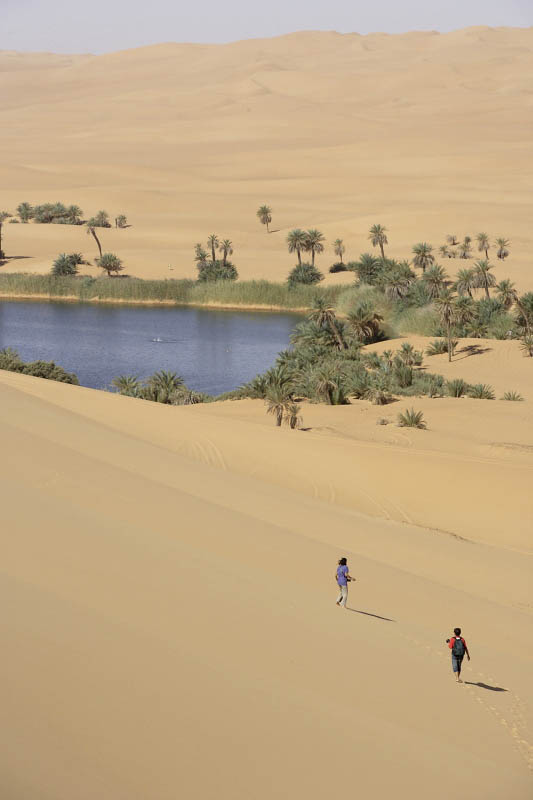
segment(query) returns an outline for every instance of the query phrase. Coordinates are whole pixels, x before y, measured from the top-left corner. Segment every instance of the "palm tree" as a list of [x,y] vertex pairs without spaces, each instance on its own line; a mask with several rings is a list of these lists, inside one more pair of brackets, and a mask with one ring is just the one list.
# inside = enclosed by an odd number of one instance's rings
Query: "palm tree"
[[435,306],[439,314],[441,321],[445,328],[448,342],[448,359],[450,363],[452,359],[452,327],[455,321],[456,306],[455,305],[455,297],[451,289],[445,288],[435,300]]
[[385,294],[391,299],[403,299],[409,292],[411,286],[416,279],[415,275],[410,268],[409,262],[405,261],[399,263],[392,269],[387,271],[383,283]]
[[261,205],[256,214],[262,224],[266,225],[267,232],[269,232],[269,225],[272,220],[272,209],[267,205]]
[[71,205],[66,209],[68,222],[73,225],[77,225],[80,221],[83,213],[81,208],[76,205]]
[[0,212],[0,259],[4,257],[4,253],[2,249],[2,235],[3,225],[4,221],[10,217],[12,216],[9,212],[3,211],[5,212]]
[[292,229],[287,236],[287,244],[289,253],[297,252],[298,264],[301,265],[301,251],[305,249],[307,238],[306,233],[300,229]]
[[469,298],[473,298],[472,289],[477,288],[476,272],[472,269],[460,269],[457,274],[454,286],[459,295],[463,295],[468,294]]
[[123,263],[119,257],[112,253],[104,253],[97,261],[97,265],[105,271],[106,271],[109,277],[111,277],[111,273],[118,273],[124,269]]
[[313,303],[312,309],[308,315],[308,319],[313,322],[321,328],[328,327],[338,343],[339,349],[346,349],[346,345],[337,326],[337,320],[333,306],[328,303],[323,297],[317,297]]
[[309,229],[306,233],[305,250],[311,252],[312,261],[311,263],[313,267],[315,264],[315,254],[320,253],[324,251],[324,244],[325,238],[323,234],[316,229]]
[[268,386],[265,397],[265,401],[267,405],[267,413],[274,415],[276,420],[276,426],[281,427],[283,418],[288,412],[293,403],[290,393],[283,385],[275,383]]
[[451,258],[453,257],[453,255],[449,249],[448,245],[446,244],[443,245],[439,247],[439,251],[440,255],[444,257]]
[[341,387],[341,377],[337,369],[331,364],[326,363],[318,367],[314,372],[313,376],[316,395],[330,405],[336,404],[336,397]]
[[486,233],[482,232],[476,235],[476,239],[478,246],[478,251],[486,253],[485,254],[487,262],[489,257],[488,255],[488,251],[490,247],[490,242],[489,237]]
[[382,260],[385,258],[384,247],[385,244],[388,244],[388,239],[386,233],[387,229],[379,224],[374,224],[370,229],[368,238],[370,239],[372,244],[374,247],[379,246],[380,248]]
[[232,241],[228,239],[224,239],[219,246],[219,250],[223,253],[223,265],[226,266],[227,260],[228,255],[233,255]]
[[476,316],[476,312],[473,300],[469,297],[465,296],[458,296],[455,301],[455,317],[456,321],[459,325],[466,326],[470,325],[474,320]]
[[302,419],[299,413],[301,408],[296,403],[292,403],[288,405],[285,411],[284,419],[285,423],[289,425],[290,429],[295,429],[302,426]]
[[101,244],[96,233],[95,228],[96,227],[93,217],[87,221],[86,226],[86,231],[88,235],[92,235],[96,242],[99,250],[100,258],[102,258],[102,249]]
[[32,218],[33,214],[33,209],[31,205],[27,202],[22,202],[16,209],[22,223],[28,223],[31,218]]
[[434,264],[423,273],[422,279],[427,290],[430,298],[433,299],[438,296],[444,287],[448,276],[444,268],[439,265]]
[[509,310],[516,301],[517,297],[517,293],[514,287],[514,283],[508,279],[504,279],[496,287],[496,291],[505,309]]
[[353,267],[357,273],[360,283],[365,283],[371,285],[375,285],[380,272],[380,260],[373,255],[368,253],[361,254],[358,262],[353,262]]
[[372,309],[367,303],[361,303],[347,315],[347,324],[349,329],[356,339],[364,343],[366,340],[374,338],[380,331],[380,323],[384,318]]
[[216,256],[215,251],[220,247],[220,242],[216,234],[212,234],[208,236],[207,242],[207,246],[211,248],[212,258],[213,264],[216,260]]
[[52,274],[57,275],[76,275],[78,271],[77,264],[80,263],[77,259],[77,254],[67,255],[65,252],[57,256],[53,263],[52,270]]
[[433,246],[425,242],[414,245],[412,251],[414,255],[413,263],[415,267],[420,267],[424,273],[427,267],[434,263],[435,259],[432,253]]
[[458,240],[456,236],[457,235],[447,235],[446,238],[447,241],[450,246],[455,246],[458,244]]
[[125,395],[134,396],[137,394],[140,387],[139,381],[137,376],[127,375],[121,375],[111,381],[112,385],[117,389],[120,394]]
[[339,259],[340,263],[343,264],[343,256],[345,252],[345,247],[342,239],[339,238],[333,241],[333,249],[335,254]]
[[489,287],[494,287],[496,283],[495,277],[489,272],[492,268],[486,260],[480,260],[474,265],[476,285],[479,288],[483,288],[486,294],[486,298],[490,299]]
[[460,258],[465,259],[470,258],[471,254],[471,236],[465,236],[464,240],[459,246],[459,250]]
[[498,247],[497,257],[503,261],[509,254],[508,248],[510,244],[509,240],[503,237],[496,239],[496,243]]
[[200,242],[195,245],[195,260],[200,264],[204,264],[207,260],[208,254],[201,244]]
[[108,213],[104,210],[100,210],[93,219],[95,227],[111,227],[109,221],[109,217]]
[[169,371],[161,370],[150,377],[147,382],[147,388],[157,402],[166,403],[170,403],[172,395],[185,388],[185,384],[181,376]]
[[126,215],[122,214],[119,214],[115,219],[115,226],[118,228],[125,228],[127,225],[127,219]]

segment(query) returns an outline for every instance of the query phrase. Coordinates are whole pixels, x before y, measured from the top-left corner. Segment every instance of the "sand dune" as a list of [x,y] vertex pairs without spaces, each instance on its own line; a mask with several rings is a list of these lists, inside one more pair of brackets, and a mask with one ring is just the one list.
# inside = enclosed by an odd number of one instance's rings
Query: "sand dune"
[[[218,407],[203,415],[192,408],[170,408],[3,372],[0,378],[4,559],[0,585],[4,600],[4,712],[9,721],[2,748],[3,794],[7,797],[94,798],[254,797],[325,796],[339,772],[370,797],[448,797],[451,772],[461,778],[463,796],[528,798],[532,716],[527,700],[531,667],[530,560],[508,548],[504,530],[491,547],[385,519],[374,519],[296,485],[280,486],[269,475],[266,432],[281,471],[311,435],[317,457],[323,456],[318,435],[275,430],[237,420],[217,425]],[[470,684],[453,684],[443,638],[459,619],[469,637],[473,658],[464,675]],[[339,611],[333,603],[332,568],[340,552],[348,555],[357,579],[349,605],[359,613]],[[244,439],[256,459],[243,470],[232,464],[231,442]],[[490,490],[482,513],[487,520],[499,507]],[[444,506],[444,496],[435,491],[433,504]]]
[[[388,36],[308,32],[223,45],[166,44],[100,56],[0,53],[0,82],[3,116],[0,144],[9,157],[0,164],[4,206],[12,210],[22,199],[34,203],[58,199],[79,204],[89,216],[101,208],[129,215],[131,229],[103,232],[104,249],[119,252],[131,274],[150,277],[194,276],[193,245],[215,231],[234,240],[236,263],[242,277],[284,278],[294,262],[284,247],[289,228],[319,226],[330,240],[343,236],[351,258],[368,249],[367,228],[377,220],[388,227],[392,253],[399,257],[409,256],[412,244],[423,239],[439,246],[447,233],[472,234],[482,230],[512,239],[512,256],[503,264],[496,262],[496,277],[510,276],[522,290],[533,288],[529,262],[533,247],[529,209],[531,180],[533,112],[530,77],[533,64],[533,29],[473,28],[442,35],[433,32]],[[82,229],[6,225],[6,248],[9,254],[29,256],[28,260],[10,263],[10,269],[46,271],[59,251],[78,250],[95,255]],[[273,234],[267,235],[254,216],[258,206],[266,201],[274,208]],[[319,260],[325,270],[334,259],[331,251]],[[347,281],[346,275],[327,276],[330,283]],[[459,262],[444,262],[453,273]]]

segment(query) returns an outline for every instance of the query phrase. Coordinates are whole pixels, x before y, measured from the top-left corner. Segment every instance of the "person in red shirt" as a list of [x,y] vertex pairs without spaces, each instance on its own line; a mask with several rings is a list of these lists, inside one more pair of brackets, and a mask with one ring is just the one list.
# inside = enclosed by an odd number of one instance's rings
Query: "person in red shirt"
[[456,676],[456,682],[462,683],[460,676],[462,663],[465,653],[470,662],[470,655],[465,640],[461,635],[461,628],[454,628],[454,636],[446,640],[447,643],[451,651],[452,661],[452,668],[453,672]]

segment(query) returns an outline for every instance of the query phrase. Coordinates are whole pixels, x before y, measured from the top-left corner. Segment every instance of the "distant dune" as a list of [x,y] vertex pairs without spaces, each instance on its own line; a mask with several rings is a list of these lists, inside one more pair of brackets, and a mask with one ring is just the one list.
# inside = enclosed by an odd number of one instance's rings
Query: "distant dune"
[[[496,263],[496,277],[509,276],[523,289],[533,288],[530,254],[533,250],[530,215],[533,151],[533,29],[472,28],[447,34],[421,33],[368,35],[309,32],[222,45],[164,44],[95,57],[0,52],[0,83],[3,123],[0,129],[2,206],[13,210],[20,201],[78,203],[89,216],[101,208],[128,215],[132,228],[103,233],[104,249],[118,252],[132,274],[150,277],[193,276],[193,245],[214,231],[234,241],[236,263],[242,277],[285,278],[293,262],[284,245],[289,228],[317,226],[331,239],[343,237],[351,258],[368,249],[367,229],[375,221],[388,226],[391,251],[400,258],[409,255],[413,242],[424,240],[441,245],[446,233],[473,234],[481,230],[512,239],[511,258],[503,265]],[[31,256],[17,267],[45,272],[59,251],[81,250],[94,256],[94,243],[74,228],[6,226],[6,247],[11,254]],[[274,207],[273,232],[268,236],[254,214],[264,201]],[[334,259],[331,250],[319,259],[325,270]],[[337,275],[326,280],[344,282],[347,276]],[[458,262],[445,264],[453,272]]]

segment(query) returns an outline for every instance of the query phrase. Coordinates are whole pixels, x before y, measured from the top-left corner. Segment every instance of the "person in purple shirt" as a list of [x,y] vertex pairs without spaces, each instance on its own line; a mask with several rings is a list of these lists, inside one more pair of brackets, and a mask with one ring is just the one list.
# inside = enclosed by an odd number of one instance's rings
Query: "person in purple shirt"
[[349,569],[347,565],[347,559],[343,557],[339,561],[335,576],[335,579],[339,587],[339,595],[336,602],[337,606],[346,608],[346,606],[348,595],[348,588],[347,583],[356,579],[349,575]]

